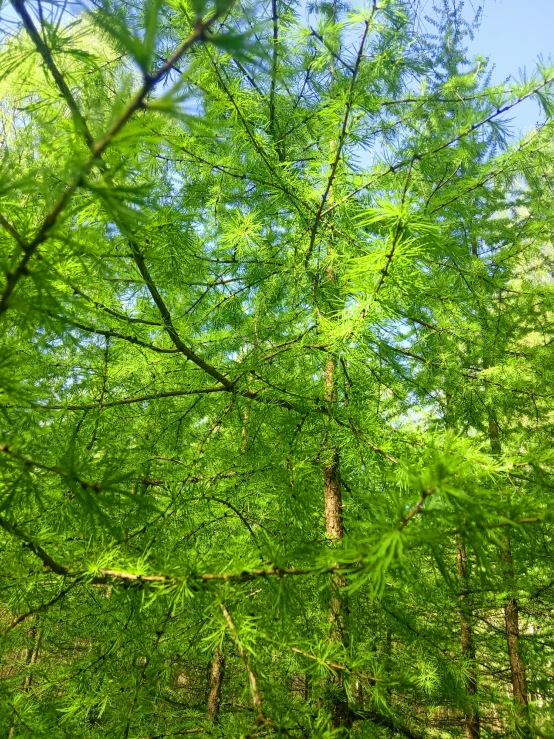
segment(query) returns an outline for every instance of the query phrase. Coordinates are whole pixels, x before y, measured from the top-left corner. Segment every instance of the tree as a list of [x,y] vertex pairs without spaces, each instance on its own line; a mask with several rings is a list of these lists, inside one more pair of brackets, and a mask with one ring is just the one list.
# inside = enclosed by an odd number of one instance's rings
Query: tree
[[[540,67],[532,78],[491,88],[485,59],[467,60],[463,43],[474,27],[446,0],[426,20],[413,2],[382,0],[360,10],[334,2],[311,7],[306,18],[288,3],[98,2],[79,9],[11,1],[2,48],[1,342],[0,552],[2,653],[1,722],[8,737],[272,736],[552,736],[551,629],[553,572],[551,548],[552,225],[552,67]],[[505,116],[530,96],[541,104],[544,121],[522,140],[511,142]]]

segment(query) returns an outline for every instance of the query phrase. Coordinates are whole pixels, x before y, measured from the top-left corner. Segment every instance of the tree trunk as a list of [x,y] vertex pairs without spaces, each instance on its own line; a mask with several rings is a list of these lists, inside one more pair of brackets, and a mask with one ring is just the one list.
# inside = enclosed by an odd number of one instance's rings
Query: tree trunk
[[208,698],[208,707],[207,716],[208,720],[215,721],[219,713],[221,701],[221,690],[224,673],[225,661],[224,657],[220,648],[216,648],[214,652],[211,666],[210,681],[210,686]]
[[[525,665],[521,653],[520,645],[519,608],[516,599],[512,597],[504,606],[504,615],[508,652],[510,664],[512,688],[514,701],[517,713],[527,727],[528,725],[528,696]],[[501,556],[504,566],[504,571],[507,579],[512,581],[514,576],[510,541],[507,537],[503,543],[503,549]]]
[[493,455],[498,456],[501,454],[501,448],[500,433],[497,419],[495,414],[492,410],[489,413],[488,431],[489,429],[489,438],[491,447],[491,451]]
[[[333,546],[340,546],[344,535],[342,500],[342,488],[340,480],[340,453],[336,447],[331,450],[329,463],[323,467],[324,485],[324,514],[326,535]],[[345,620],[347,612],[347,605],[343,590],[346,584],[343,576],[334,574],[330,578],[331,593],[329,615],[331,626],[330,639],[347,645],[347,634]],[[333,691],[333,697],[331,707],[331,725],[333,729],[344,728],[350,728],[352,724],[352,715],[341,673],[334,678],[332,687]],[[335,384],[336,364],[334,359],[329,359],[325,368],[324,380],[325,398],[329,403],[336,400]]]
[[[323,467],[324,479],[324,485],[325,525],[327,537],[332,541],[338,541],[342,540],[344,533],[342,517],[342,490],[339,475],[339,452],[336,448],[332,450],[332,458],[329,464]],[[326,369],[326,374],[330,364],[334,367],[333,362],[329,362]]]
[[[528,705],[528,695],[526,679],[526,670],[520,646],[519,611],[517,600],[513,597],[503,606],[508,653],[510,665],[512,689],[517,719],[520,723],[519,732],[522,736],[530,737]],[[513,563],[510,538],[506,537],[503,542],[503,548],[501,554],[501,558],[504,565],[504,574],[507,581],[513,584],[514,576]],[[492,453],[498,456],[501,452],[501,443],[498,423],[494,412],[489,412],[489,433]]]
[[465,735],[467,739],[480,739],[480,722],[478,708],[474,701],[477,690],[477,680],[474,663],[475,651],[472,620],[470,608],[468,602],[469,586],[466,549],[463,540],[460,540],[457,552],[458,575],[460,584],[460,592],[459,596],[461,627],[461,640],[462,654],[465,660],[471,664],[469,671],[466,693],[468,698],[468,705],[465,718]]
[[[340,480],[340,456],[339,451],[336,447],[331,450],[329,463],[323,467],[324,485],[324,513],[326,534],[330,542],[335,546],[340,546],[344,535],[342,508],[342,488]],[[344,608],[342,589],[345,585],[344,577],[338,575],[331,575],[331,584],[330,617],[332,626],[331,633],[331,639],[344,641],[345,637]],[[332,401],[336,400],[335,385],[336,364],[334,359],[329,359],[326,365],[324,378],[325,388],[325,400]]]
[[[333,459],[330,465],[324,467],[324,487],[325,521],[326,533],[330,541],[337,544],[341,542],[343,535],[342,506],[342,490],[339,477],[339,460],[338,449],[333,449]],[[345,617],[347,606],[342,590],[346,584],[343,576],[332,574],[331,580],[330,618],[331,624],[331,640],[346,642],[346,632]]]

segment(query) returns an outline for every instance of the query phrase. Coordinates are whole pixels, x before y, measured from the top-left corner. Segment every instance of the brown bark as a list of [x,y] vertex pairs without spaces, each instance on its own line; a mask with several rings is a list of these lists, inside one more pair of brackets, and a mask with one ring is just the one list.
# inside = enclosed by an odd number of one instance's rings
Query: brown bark
[[471,665],[469,672],[466,690],[469,705],[466,710],[465,721],[465,735],[467,739],[480,739],[480,722],[478,710],[474,700],[477,690],[477,680],[474,663],[475,651],[471,612],[468,602],[469,589],[467,555],[464,542],[460,541],[457,553],[458,574],[460,585],[460,592],[459,596],[461,627],[461,639],[462,655]]
[[[339,547],[344,535],[342,497],[342,488],[340,480],[340,458],[339,451],[336,447],[331,450],[329,463],[323,467],[324,485],[324,513],[326,536],[335,546]],[[330,618],[332,625],[331,639],[344,640],[345,636],[343,597],[340,592],[346,583],[341,575],[332,575],[331,580]],[[329,359],[326,365],[324,378],[325,388],[325,400],[334,401],[336,397],[335,390],[335,380],[336,364],[334,359]]]
[[221,691],[223,678],[224,674],[225,660],[220,648],[216,648],[214,652],[211,667],[210,682],[210,686],[208,698],[208,707],[207,716],[208,720],[216,721],[219,713],[221,702]]
[[[523,736],[529,737],[528,692],[526,678],[526,668],[521,652],[520,644],[519,609],[516,597],[511,597],[503,607],[506,633],[506,637],[510,666],[513,697],[516,710],[516,715],[521,724],[518,731]],[[492,410],[489,414],[489,435],[492,453],[499,456],[501,452],[501,445],[499,428],[496,414]],[[513,563],[510,538],[506,537],[504,541],[501,556],[504,567],[504,574],[507,581],[512,584],[514,577]]]
[[[342,516],[342,490],[339,473],[340,460],[339,451],[336,447],[331,451],[329,463],[323,467],[324,479],[324,510],[326,534],[331,541],[338,542],[343,538],[344,532]],[[324,397],[327,402],[332,402],[336,400],[335,384],[336,364],[335,359],[329,359],[325,367],[324,378]]]
[[489,413],[489,437],[491,448],[492,454],[499,456],[501,453],[501,448],[500,433],[498,423],[496,416],[491,410]]
[[335,730],[340,728],[348,730],[353,726],[354,714],[348,703],[345,690],[341,679],[337,678],[337,684],[339,687],[339,693],[332,705],[331,720],[331,728]]
[[241,453],[243,454],[246,452],[248,440],[247,435],[247,426],[249,418],[249,406],[245,406],[243,417],[243,422],[241,432]]
[[323,470],[324,476],[324,506],[325,526],[327,537],[332,541],[336,542],[342,540],[344,533],[342,515],[342,490],[339,475],[339,454],[338,449],[334,448],[332,452],[332,458],[329,464],[324,466]]
[[[340,546],[344,535],[342,495],[342,488],[340,480],[340,456],[339,449],[335,447],[330,450],[330,461],[323,467],[324,487],[324,514],[326,535],[333,546]],[[347,605],[343,590],[346,584],[343,575],[332,575],[330,579],[331,596],[330,601],[329,616],[331,624],[330,639],[347,644],[347,634],[345,622],[345,616],[347,612]],[[353,714],[349,705],[341,673],[334,678],[332,687],[333,693],[331,704],[331,725],[333,729],[342,728],[349,729],[353,724]],[[324,380],[325,401],[332,402],[336,400],[335,384],[336,364],[334,359],[329,359],[325,367]]]
[[[324,468],[324,492],[326,533],[330,541],[339,544],[343,537],[342,504],[342,491],[339,478],[338,457],[338,452],[335,448],[333,452],[333,462]],[[331,594],[329,616],[331,623],[331,640],[346,642],[346,633],[345,618],[347,607],[345,596],[342,591],[346,584],[343,576],[334,574],[330,578]]]
[[[510,664],[513,694],[514,701],[520,712],[526,717],[528,702],[528,695],[526,679],[526,669],[521,653],[520,644],[519,609],[516,598],[511,598],[504,606],[504,614],[508,652]],[[510,580],[514,579],[513,564],[509,537],[503,541],[503,549],[501,555],[504,566],[505,575]]]

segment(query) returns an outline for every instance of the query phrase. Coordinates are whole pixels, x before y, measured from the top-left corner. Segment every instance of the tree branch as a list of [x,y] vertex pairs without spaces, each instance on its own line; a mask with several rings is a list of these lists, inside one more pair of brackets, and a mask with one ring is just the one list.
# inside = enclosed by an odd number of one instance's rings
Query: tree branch
[[[100,492],[102,488],[101,483],[93,483],[86,481],[79,477],[57,466],[49,466],[31,459],[13,450],[5,443],[0,446],[0,453],[3,453],[23,463],[24,465],[51,472],[71,481],[72,479],[79,484],[82,488],[96,492]],[[92,407],[97,407],[97,403],[96,405]]]
[[[218,8],[206,20],[198,22],[189,36],[154,74],[145,76],[142,84],[120,115],[102,137],[91,146],[91,156],[83,165],[80,172],[66,187],[57,201],[44,219],[35,236],[26,246],[15,268],[7,273],[5,286],[0,299],[0,315],[8,310],[10,298],[21,278],[27,274],[28,264],[40,245],[46,241],[53,227],[78,188],[83,184],[87,175],[112,143],[117,135],[137,110],[143,107],[145,98],[169,73],[173,67],[186,52],[197,42],[203,39],[210,26],[225,12],[226,8]],[[43,56],[47,65],[53,64],[50,54],[49,60]],[[14,2],[23,5],[21,0],[14,0]],[[69,99],[65,99],[70,107]],[[42,47],[37,47],[40,53]],[[21,243],[17,245],[22,248]]]

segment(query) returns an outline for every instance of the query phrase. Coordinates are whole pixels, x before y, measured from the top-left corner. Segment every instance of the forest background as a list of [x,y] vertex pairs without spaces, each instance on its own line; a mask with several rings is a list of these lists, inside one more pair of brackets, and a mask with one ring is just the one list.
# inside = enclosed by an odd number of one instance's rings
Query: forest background
[[[336,1],[301,7],[289,1],[95,0],[86,6],[13,0],[0,6],[3,33],[0,51],[0,729],[6,737],[151,739],[192,734],[233,737],[554,737],[552,447],[554,357],[552,212],[554,69],[545,58],[523,73],[496,80],[485,55],[474,55],[481,10],[452,1],[381,0],[358,6]],[[534,125],[509,123],[531,105]]]

